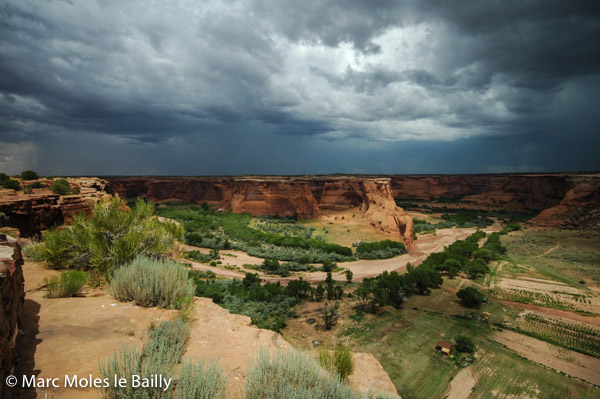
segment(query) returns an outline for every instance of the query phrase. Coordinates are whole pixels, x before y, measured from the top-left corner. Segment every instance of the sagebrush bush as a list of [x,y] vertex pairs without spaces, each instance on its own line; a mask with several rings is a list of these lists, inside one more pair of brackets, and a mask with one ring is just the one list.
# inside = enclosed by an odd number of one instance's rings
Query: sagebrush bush
[[179,379],[177,383],[176,399],[219,399],[223,397],[225,390],[226,378],[215,361],[210,363],[186,361],[182,363],[179,374]]
[[255,365],[247,374],[245,391],[248,399],[321,399],[325,398],[332,399],[357,399],[361,397],[335,375],[331,375],[325,371],[312,359],[302,353],[294,351],[283,351],[270,354],[266,352],[260,352]]
[[320,365],[331,373],[335,373],[343,380],[347,379],[354,369],[353,352],[347,347],[339,345],[333,351],[322,349],[319,352],[318,360]]
[[166,308],[181,308],[183,298],[194,296],[195,288],[193,281],[188,278],[188,271],[181,265],[171,261],[152,259],[141,255],[127,265],[120,268],[115,271],[109,284],[109,291],[115,298],[121,301],[133,301],[138,305],[146,307],[155,306]]
[[[109,379],[111,386],[102,388],[102,398],[109,399],[149,399],[166,398],[197,399],[217,399],[222,398],[226,379],[216,363],[210,363],[185,361],[180,367],[178,381],[174,382],[177,376],[177,366],[185,349],[189,337],[190,329],[189,324],[180,318],[172,321],[166,321],[149,331],[148,341],[141,350],[124,347],[114,352],[113,356],[100,364],[99,368],[101,377]],[[133,375],[148,378],[154,375],[162,375],[162,377],[173,381],[167,390],[160,388],[132,388],[130,383]],[[122,387],[115,387],[111,385],[115,378],[125,378],[129,383]]]
[[60,277],[54,275],[51,279],[46,278],[44,281],[47,289],[46,298],[54,298],[71,297],[79,293],[81,289],[87,282],[88,278],[85,272],[79,271],[68,271],[61,273]]
[[157,357],[164,360],[165,364],[175,366],[185,351],[186,346],[190,335],[190,325],[179,318],[172,321],[168,321],[164,322],[157,327],[149,331],[149,341],[144,347],[143,354],[146,358],[150,359]]
[[127,208],[124,201],[118,198],[109,198],[96,203],[91,217],[81,214],[75,215],[72,225],[49,230],[43,235],[44,250],[39,252],[51,268],[75,267],[93,271],[100,274],[108,275],[117,268],[132,261],[138,254],[154,257],[167,257],[175,247],[176,240],[182,238],[184,228],[174,223],[162,222],[153,216],[155,206],[139,199],[131,209]]

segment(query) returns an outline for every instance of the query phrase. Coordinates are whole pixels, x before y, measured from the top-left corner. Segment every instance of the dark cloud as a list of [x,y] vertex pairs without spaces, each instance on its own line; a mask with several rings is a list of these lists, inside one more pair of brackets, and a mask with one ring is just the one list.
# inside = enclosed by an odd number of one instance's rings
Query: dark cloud
[[[175,2],[111,1],[7,0],[0,4],[0,159],[0,169],[13,170],[28,161],[52,173],[143,173],[189,174],[224,173],[427,172],[573,169],[582,167],[599,168],[597,157],[581,158],[597,140],[600,117],[593,107],[600,89],[600,7],[596,2],[580,1],[559,2],[533,1],[510,3],[499,1],[456,2],[414,0],[405,2],[379,0],[323,1],[260,0],[237,2],[180,0]],[[113,162],[106,172],[101,169],[108,156]],[[488,156],[468,155],[469,150]],[[563,154],[548,160],[547,154]]]

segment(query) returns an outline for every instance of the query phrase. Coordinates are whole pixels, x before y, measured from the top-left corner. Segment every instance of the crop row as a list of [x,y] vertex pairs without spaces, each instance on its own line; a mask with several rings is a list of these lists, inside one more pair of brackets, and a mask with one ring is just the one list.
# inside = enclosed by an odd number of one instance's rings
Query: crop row
[[498,288],[493,290],[493,294],[497,297],[511,301],[537,305],[547,307],[569,310],[573,310],[577,311],[581,310],[571,303],[563,301],[555,296],[542,293],[518,289],[504,289]]

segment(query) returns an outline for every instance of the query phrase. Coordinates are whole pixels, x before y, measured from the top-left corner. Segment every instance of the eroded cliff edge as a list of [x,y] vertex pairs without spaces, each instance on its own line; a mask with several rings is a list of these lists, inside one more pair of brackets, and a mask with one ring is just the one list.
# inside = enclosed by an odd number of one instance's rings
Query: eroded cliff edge
[[20,245],[14,240],[4,234],[0,234],[0,328],[0,397],[10,397],[4,392],[5,386],[4,381],[7,376],[14,373],[18,353],[18,349],[20,336],[19,331],[23,314],[24,300],[24,289],[23,260]]
[[154,202],[171,201],[175,200],[193,203],[209,203],[220,209],[236,212],[246,212],[256,215],[267,215],[283,217],[296,217],[300,219],[319,219],[324,211],[357,208],[370,225],[380,232],[400,237],[408,246],[412,241],[412,218],[406,215],[403,209],[396,206],[393,196],[389,178],[381,177],[270,177],[109,177],[111,189],[124,198],[142,197]]
[[393,196],[404,201],[418,200],[429,201],[440,199],[445,200],[433,207],[464,208],[487,210],[497,210],[532,213],[538,215],[529,221],[534,225],[542,227],[555,227],[600,230],[600,173],[558,173],[556,174],[510,174],[488,175],[420,175],[390,176]]

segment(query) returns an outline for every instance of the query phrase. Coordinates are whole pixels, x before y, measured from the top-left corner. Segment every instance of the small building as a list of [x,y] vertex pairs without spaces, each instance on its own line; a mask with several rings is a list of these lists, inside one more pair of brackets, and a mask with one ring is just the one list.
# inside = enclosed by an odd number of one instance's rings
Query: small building
[[442,354],[449,355],[452,348],[452,344],[449,342],[442,340],[438,340],[436,344],[436,350],[440,351]]

